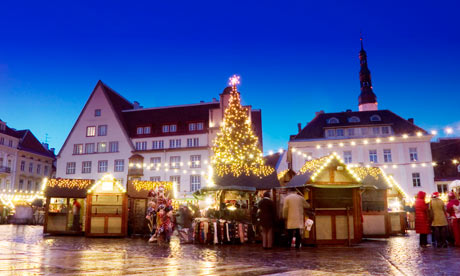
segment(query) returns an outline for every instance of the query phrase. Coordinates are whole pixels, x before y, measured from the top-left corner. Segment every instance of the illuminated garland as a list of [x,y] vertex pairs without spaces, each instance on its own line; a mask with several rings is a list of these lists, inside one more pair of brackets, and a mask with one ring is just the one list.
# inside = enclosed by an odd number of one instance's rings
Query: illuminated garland
[[318,170],[324,163],[329,157],[330,156],[325,156],[320,158],[307,161],[305,163],[299,171],[302,175],[303,174],[307,172],[314,172]]
[[383,174],[381,169],[377,167],[353,167],[352,170],[356,174],[362,179],[366,178],[365,177],[370,175],[371,176],[375,179],[378,180]]
[[49,179],[46,184],[47,187],[51,187],[51,188],[55,187],[73,189],[85,189],[89,187],[93,182],[93,180],[85,179],[64,179],[61,178],[57,179]]
[[167,190],[173,190],[173,182],[165,181],[148,181],[134,180],[132,183],[136,191],[147,190],[147,191],[154,190],[159,187],[161,186],[163,187]]
[[287,169],[285,170],[284,170],[278,173],[277,177],[278,179],[279,180],[283,178],[289,170]]
[[217,135],[212,149],[214,153],[211,160],[217,175],[221,177],[230,173],[237,177],[243,174],[247,175],[266,176],[274,172],[274,169],[265,165],[265,161],[262,153],[258,146],[258,138],[254,133],[251,127],[251,123],[247,113],[248,110],[241,105],[239,93],[235,87],[239,82],[237,75],[231,78],[232,89],[230,96],[229,104],[225,111],[224,119],[220,127],[220,131]]

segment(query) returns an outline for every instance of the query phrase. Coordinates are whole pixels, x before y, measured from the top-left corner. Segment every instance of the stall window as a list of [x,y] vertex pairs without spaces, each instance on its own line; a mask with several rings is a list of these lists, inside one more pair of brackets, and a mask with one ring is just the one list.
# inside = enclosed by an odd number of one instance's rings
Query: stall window
[[334,189],[324,189],[320,188],[315,190],[314,203],[314,208],[344,208],[353,206],[353,202],[352,189],[342,189],[338,188]]
[[385,209],[385,203],[384,201],[386,190],[377,190],[373,189],[371,190],[367,190],[362,193],[362,210],[366,212],[377,211],[384,211]]

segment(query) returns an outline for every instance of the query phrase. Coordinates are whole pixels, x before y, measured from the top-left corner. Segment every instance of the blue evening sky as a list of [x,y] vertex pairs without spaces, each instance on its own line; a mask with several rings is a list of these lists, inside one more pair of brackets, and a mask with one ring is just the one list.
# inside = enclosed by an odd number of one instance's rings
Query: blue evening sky
[[304,125],[313,118],[315,111],[337,112],[349,109],[357,110],[359,90],[358,70],[359,32],[363,31],[374,88],[381,109],[389,109],[405,118],[415,117],[415,123],[428,130],[451,126],[459,136],[460,68],[460,26],[458,1],[303,1],[87,1],[1,1],[0,10],[0,119],[17,129],[30,128],[42,142],[47,133],[51,147],[60,148],[99,78],[131,101],[137,100],[145,107],[196,103],[202,100],[209,101],[224,89],[231,74],[240,74],[241,81],[240,89],[244,103],[263,110],[264,151],[286,147],[289,135],[297,133],[297,123]]

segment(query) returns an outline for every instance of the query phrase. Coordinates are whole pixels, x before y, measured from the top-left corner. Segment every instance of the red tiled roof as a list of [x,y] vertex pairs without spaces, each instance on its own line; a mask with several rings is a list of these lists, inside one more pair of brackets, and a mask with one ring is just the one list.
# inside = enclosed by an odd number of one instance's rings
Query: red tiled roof
[[[409,134],[414,134],[419,131],[427,135],[427,132],[423,129],[402,118],[389,110],[379,110],[375,111],[346,112],[334,113],[323,113],[319,114],[301,130],[299,134],[291,136],[290,140],[292,141],[304,139],[324,139],[324,131],[326,128],[349,127],[375,126],[382,125],[387,125],[392,127],[395,135]],[[328,120],[334,117],[338,119],[340,123],[332,124],[327,124]],[[357,116],[361,120],[355,123],[348,121],[348,118]],[[370,118],[373,115],[379,115],[382,121],[371,121]]]
[[45,156],[55,159],[55,154],[51,151],[45,148],[38,140],[33,134],[30,130],[21,130],[17,132],[20,137],[20,141],[19,144],[18,149]]

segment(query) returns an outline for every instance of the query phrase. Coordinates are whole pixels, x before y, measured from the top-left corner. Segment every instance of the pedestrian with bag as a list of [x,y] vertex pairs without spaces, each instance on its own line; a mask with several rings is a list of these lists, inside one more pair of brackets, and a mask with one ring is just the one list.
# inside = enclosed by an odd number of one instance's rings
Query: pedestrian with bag
[[296,188],[289,190],[289,195],[284,199],[283,210],[283,216],[286,220],[286,226],[288,233],[289,241],[288,239],[289,248],[291,247],[292,239],[295,235],[295,245],[296,249],[299,249],[301,244],[301,239],[300,230],[305,227],[304,224],[304,213],[305,209],[310,207],[304,197],[296,193]]
[[274,202],[270,199],[270,192],[266,191],[263,195],[263,199],[259,201],[258,206],[259,212],[258,210],[258,215],[259,223],[262,229],[261,230],[263,245],[263,249],[271,249],[273,245],[273,229],[276,217],[275,206]]

